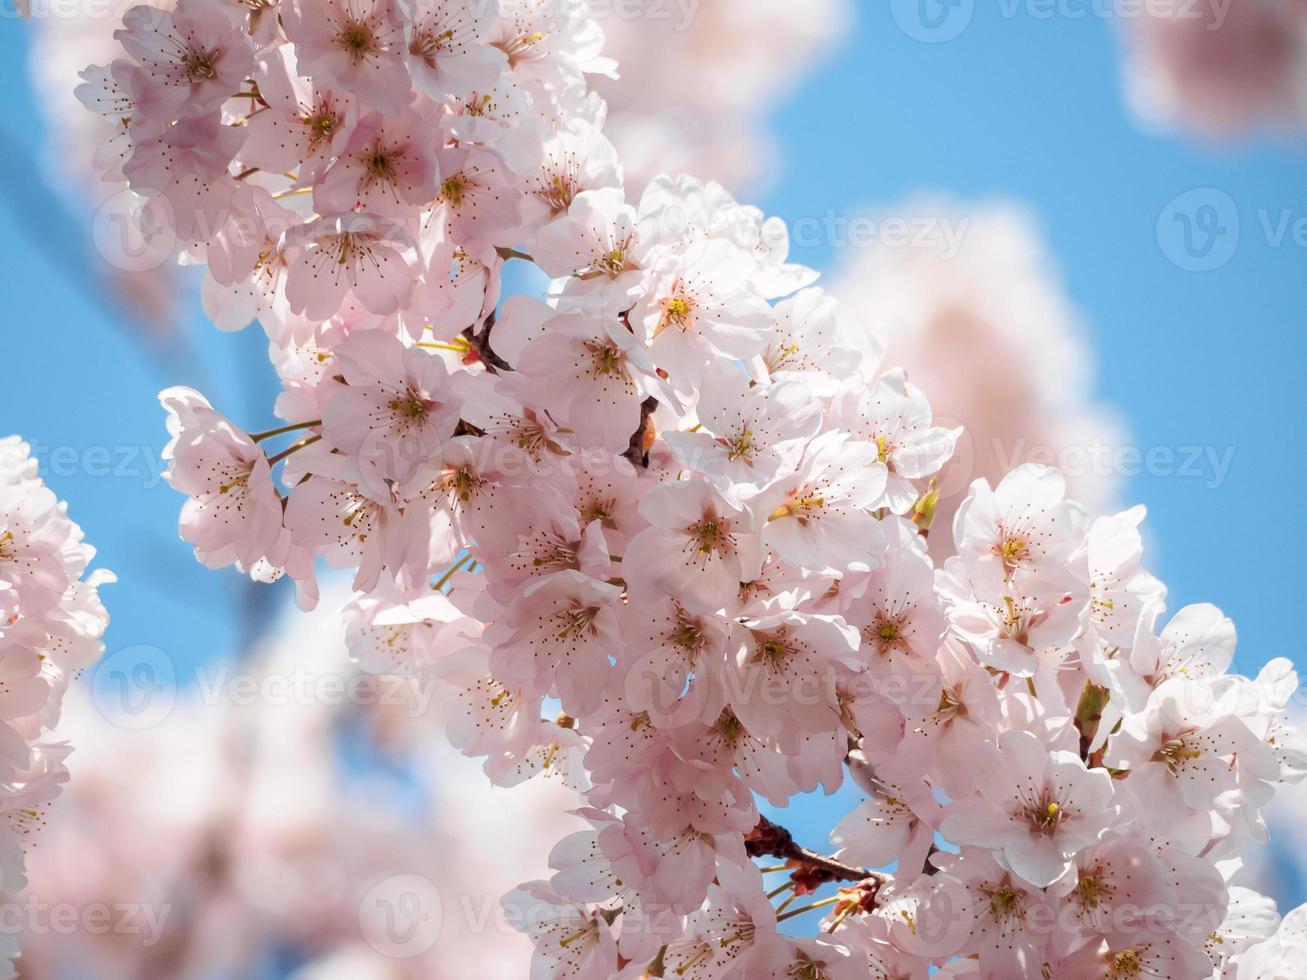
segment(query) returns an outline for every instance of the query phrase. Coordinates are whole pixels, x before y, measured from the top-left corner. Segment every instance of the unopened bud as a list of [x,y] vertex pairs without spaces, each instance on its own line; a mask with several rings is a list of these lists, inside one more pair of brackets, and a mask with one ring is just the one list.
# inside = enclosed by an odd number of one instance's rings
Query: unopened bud
[[837,899],[834,905],[832,931],[849,916],[874,912],[877,906],[878,895],[882,881],[873,877],[850,887],[840,888],[837,893]]
[[927,535],[934,521],[940,498],[936,479],[932,478],[927,490],[916,502],[913,507],[912,520],[923,536]]

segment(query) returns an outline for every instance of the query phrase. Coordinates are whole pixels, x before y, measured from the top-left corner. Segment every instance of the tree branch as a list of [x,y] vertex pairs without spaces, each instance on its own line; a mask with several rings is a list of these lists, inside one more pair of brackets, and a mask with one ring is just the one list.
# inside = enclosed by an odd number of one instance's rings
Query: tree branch
[[872,896],[893,880],[892,876],[845,864],[837,860],[806,849],[797,843],[787,829],[760,816],[758,824],[745,838],[746,851],[752,858],[767,855],[783,858],[792,869],[790,875],[796,886],[796,894],[809,894],[825,883],[838,881],[873,882]]
[[659,403],[655,397],[650,396],[641,403],[641,417],[639,426],[631,438],[629,446],[621,455],[634,465],[644,468],[648,466],[648,453],[645,445],[652,415],[657,410]]
[[496,321],[496,313],[492,310],[486,319],[481,331],[477,332],[470,326],[463,330],[462,334],[468,341],[473,351],[490,372],[495,374],[505,371],[511,372],[514,368],[493,350],[490,343],[491,333]]

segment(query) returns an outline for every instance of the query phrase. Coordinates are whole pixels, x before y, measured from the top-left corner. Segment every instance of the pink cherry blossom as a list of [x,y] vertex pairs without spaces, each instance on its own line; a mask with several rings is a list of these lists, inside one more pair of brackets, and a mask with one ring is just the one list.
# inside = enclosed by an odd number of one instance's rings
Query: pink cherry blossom
[[748,514],[702,481],[689,481],[653,488],[641,501],[640,511],[651,526],[634,537],[623,554],[623,569],[629,587],[636,595],[652,597],[670,591],[692,610],[710,612],[728,605],[735,599],[741,583],[755,575],[759,561],[757,537]]
[[325,400],[322,432],[327,444],[356,460],[364,484],[382,494],[382,481],[403,483],[411,479],[423,464],[436,457],[454,435],[459,415],[451,378],[441,359],[421,349],[404,345],[394,337],[380,331],[363,331],[353,335],[336,350],[335,365],[341,383],[327,381],[336,388]]
[[249,134],[242,156],[252,165],[271,172],[298,170],[301,180],[315,181],[350,140],[356,120],[354,96],[347,90],[318,89],[306,78],[298,74],[286,48],[276,48],[261,61],[255,76],[261,97],[268,105],[249,117],[246,123]]
[[171,485],[189,497],[181,518],[181,536],[194,545],[198,558],[215,568],[237,561],[247,568],[273,550],[282,528],[282,501],[273,484],[267,457],[254,441],[217,412],[196,391],[176,387],[162,392],[161,401],[168,412],[171,441],[163,454],[169,465],[166,475]]
[[296,247],[297,254],[286,272],[285,293],[291,310],[315,321],[333,317],[351,295],[368,312],[381,315],[393,314],[407,299],[412,289],[410,273],[402,251],[408,244],[402,230],[383,220],[362,213],[334,218],[321,218],[294,229],[286,244]]
[[285,5],[282,12],[286,35],[294,44],[300,70],[332,89],[350,93],[383,112],[393,112],[408,104],[412,96],[412,84],[404,63],[404,39],[400,20],[392,0],[294,0]]
[[872,390],[856,384],[848,385],[836,411],[842,413],[853,441],[867,443],[869,459],[884,467],[887,474],[884,505],[897,514],[907,513],[926,488],[919,482],[936,474],[952,455],[961,430],[932,426],[929,404],[921,391],[908,383],[902,370],[894,370],[883,376]]
[[[70,777],[65,761],[71,750],[61,719],[63,699],[73,677],[100,658],[108,616],[98,596],[98,588],[115,580],[113,574],[101,569],[86,573],[96,551],[83,541],[82,530],[67,517],[66,507],[44,483],[31,446],[15,437],[0,439],[0,887],[13,903],[32,900],[18,895],[28,885],[28,853],[46,822],[47,813]],[[21,954],[17,941],[0,943],[0,974],[16,976],[11,961]]]
[[1116,818],[1111,781],[1105,771],[1090,772],[1075,754],[1048,750],[1033,734],[1012,730],[1001,737],[996,756],[976,761],[986,768],[978,777],[979,789],[975,795],[952,803],[945,812],[940,831],[958,843],[988,846],[1001,853],[1003,863],[1031,884],[1040,888],[1055,884],[1073,871],[1072,855],[1101,840]]
[[763,543],[787,561],[803,567],[867,570],[878,565],[884,544],[883,533],[869,511],[881,497],[887,476],[884,470],[872,470],[864,475],[858,472],[864,457],[859,447],[834,431],[827,431],[810,442],[794,474],[777,481],[751,505],[767,521],[761,533]]
[[180,0],[171,12],[148,5],[135,6],[123,16],[123,28],[114,34],[127,54],[143,68],[150,87],[158,87],[156,111],[193,117],[214,110],[237,92],[254,67],[252,44],[232,8],[207,0]]
[[585,445],[597,446],[617,453],[627,449],[632,434],[639,426],[643,400],[664,388],[646,347],[615,318],[598,322],[577,315],[550,319],[546,334],[532,341],[524,353],[524,373],[532,382],[532,396],[559,418],[572,419],[572,431]]
[[718,487],[744,501],[766,489],[778,476],[796,471],[808,441],[819,430],[819,405],[801,383],[785,383],[753,388],[742,374],[727,373],[704,391],[696,410],[700,422],[692,432],[667,432],[664,437],[683,465],[709,476]]
[[427,220],[454,240],[464,242],[469,251],[483,251],[486,245],[504,245],[515,240],[519,214],[521,193],[510,180],[503,162],[498,155],[488,150],[458,147],[437,152],[441,181],[433,212]]
[[404,34],[411,73],[420,89],[435,100],[449,94],[464,93],[493,85],[506,59],[505,52],[478,42],[493,28],[497,5],[466,0],[404,0]]
[[764,300],[753,291],[749,278],[753,267],[748,255],[726,241],[715,240],[657,268],[645,293],[637,303],[631,317],[650,342],[655,363],[670,374],[673,387],[679,390],[700,384],[703,372],[700,366],[705,356],[747,359],[762,352],[770,313]]
[[615,313],[629,309],[634,290],[643,282],[647,246],[641,234],[639,214],[625,200],[619,187],[577,191],[569,200],[565,215],[546,225],[536,237],[534,255],[545,272],[556,277],[575,277],[570,289],[571,298],[580,298],[600,309]]
[[414,206],[424,204],[435,196],[440,174],[434,153],[422,137],[423,122],[415,112],[406,112],[385,117],[375,113],[363,116],[353,128],[348,141],[314,189],[314,203],[321,214],[337,214],[357,210],[377,215],[403,215]]
[[617,635],[616,605],[621,593],[615,586],[588,578],[580,572],[562,571],[527,587],[515,602],[503,627],[507,633],[500,639],[498,629],[489,638],[498,641],[492,657],[492,667],[504,678],[526,682],[534,680],[544,694],[555,685],[566,710],[583,715],[596,706],[606,679],[607,664],[601,651],[614,643]]

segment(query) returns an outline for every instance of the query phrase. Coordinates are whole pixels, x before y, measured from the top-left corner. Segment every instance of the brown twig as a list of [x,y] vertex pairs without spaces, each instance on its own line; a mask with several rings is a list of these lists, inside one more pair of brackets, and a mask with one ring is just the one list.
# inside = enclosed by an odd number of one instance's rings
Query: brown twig
[[481,330],[477,332],[470,326],[464,329],[462,333],[469,343],[473,351],[485,366],[490,373],[509,372],[513,370],[512,365],[497,354],[492,348],[490,343],[492,330],[496,322],[496,313],[492,310],[487,317]]
[[809,894],[824,884],[837,881],[874,882],[876,891],[893,880],[891,876],[846,864],[835,859],[809,850],[798,844],[787,829],[760,816],[758,824],[745,838],[746,851],[751,857],[772,856],[783,858],[791,869],[790,876],[794,882],[796,894]]
[[651,417],[658,407],[659,403],[656,398],[651,396],[645,399],[641,404],[641,414],[640,423],[637,429],[632,435],[629,445],[622,455],[634,465],[644,468],[648,466],[648,454],[646,446]]

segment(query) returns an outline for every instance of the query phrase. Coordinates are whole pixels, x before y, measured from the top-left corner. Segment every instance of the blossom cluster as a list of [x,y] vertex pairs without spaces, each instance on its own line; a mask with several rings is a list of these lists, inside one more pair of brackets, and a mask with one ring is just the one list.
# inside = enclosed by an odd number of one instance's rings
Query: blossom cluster
[[[351,570],[358,595],[347,611],[352,652],[368,668],[438,679],[460,704],[448,733],[501,786],[544,774],[576,789],[589,828],[558,843],[552,880],[528,882],[505,899],[506,915],[535,942],[534,978],[991,977],[1208,977],[1237,970],[1241,952],[1274,928],[1262,899],[1227,886],[1276,786],[1304,775],[1304,745],[1284,719],[1297,679],[1286,661],[1273,661],[1254,681],[1230,675],[1234,627],[1212,606],[1185,607],[1162,628],[1165,589],[1142,568],[1141,509],[1091,520],[1056,470],[1028,463],[996,482],[976,479],[953,520],[951,554],[937,567],[925,545],[960,430],[935,423],[926,395],[882,357],[882,340],[842,317],[811,271],[789,263],[787,229],[713,183],[660,176],[630,200],[587,75],[614,72],[587,6],[538,0],[290,0],[277,6],[182,0],[173,8],[134,7],[119,34],[125,57],[87,71],[82,100],[122,122],[101,155],[109,180],[125,180],[173,230],[182,260],[205,266],[205,304],[220,327],[262,324],[282,386],[275,427],[250,434],[189,388],[167,389],[169,481],[186,496],[180,531],[206,565],[295,580],[302,605],[316,603],[316,564]],[[809,853],[758,810],[843,784],[847,774],[867,796],[834,830],[835,856]],[[828,907],[820,938],[793,937],[784,921]],[[794,900],[837,881],[846,887],[808,907]],[[766,873],[753,859],[768,853],[784,860]]]
[[[821,55],[846,33],[854,11],[850,0],[811,0],[801,8],[782,0],[616,0],[611,4],[592,1],[589,7],[602,17],[606,50],[621,60],[623,80],[604,81],[601,91],[607,105],[605,132],[621,153],[628,185],[640,188],[660,172],[683,171],[741,186],[755,186],[776,155],[776,139],[764,117],[774,103],[795,88]],[[85,212],[101,259],[94,267],[114,295],[129,309],[128,325],[153,340],[168,339],[177,327],[188,284],[152,236],[167,229],[136,209],[146,202],[119,195],[117,186],[97,180],[96,151],[121,123],[114,118],[86,112],[74,94],[78,73],[87,65],[113,60],[120,48],[113,34],[135,0],[100,0],[60,9],[58,17],[32,14],[29,55],[32,88],[46,133],[43,161],[58,179],[51,182],[77,212]]]
[[810,0],[800,6],[784,0],[619,0],[611,4],[593,2],[592,9],[613,8],[602,18],[606,54],[618,60],[621,79],[596,78],[595,84],[609,108],[605,131],[621,155],[628,188],[638,189],[660,173],[684,172],[719,181],[733,188],[755,187],[766,182],[778,157],[777,138],[766,120],[769,113],[794,91],[825,55],[849,38],[858,12],[852,0]]
[[[0,815],[0,898],[7,900],[27,886],[25,851],[45,824],[45,812],[69,777],[65,762],[71,747],[54,736],[64,694],[71,680],[100,657],[108,618],[98,596],[98,586],[114,581],[112,574],[101,569],[85,574],[96,551],[84,542],[81,529],[67,517],[66,508],[38,476],[38,465],[27,443],[13,436],[0,441]],[[15,936],[7,930],[0,942],[0,976],[15,976],[11,960],[19,954]]]

